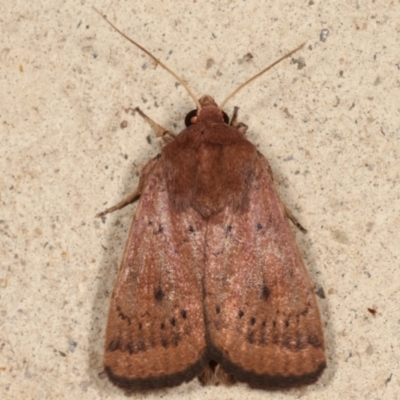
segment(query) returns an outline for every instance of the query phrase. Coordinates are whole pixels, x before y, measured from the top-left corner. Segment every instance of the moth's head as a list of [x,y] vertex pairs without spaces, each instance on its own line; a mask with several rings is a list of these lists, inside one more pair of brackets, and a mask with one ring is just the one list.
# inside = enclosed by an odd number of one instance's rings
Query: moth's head
[[200,110],[193,110],[188,113],[185,119],[185,124],[187,127],[191,125],[195,124],[201,121],[206,121],[220,123],[229,123],[229,119],[228,115],[224,112],[220,108],[212,97],[208,95],[203,95],[199,100],[201,108]]

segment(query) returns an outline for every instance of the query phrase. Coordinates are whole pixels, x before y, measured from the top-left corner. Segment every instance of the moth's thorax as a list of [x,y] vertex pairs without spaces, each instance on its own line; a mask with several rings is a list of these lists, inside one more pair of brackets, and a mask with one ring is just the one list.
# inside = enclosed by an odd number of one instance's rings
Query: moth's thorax
[[[162,153],[162,159],[164,163],[164,174],[171,205],[175,210],[184,210],[191,207],[206,219],[217,214],[227,207],[231,207],[237,211],[246,211],[248,204],[248,185],[254,172],[254,163],[257,156],[257,150],[238,130],[222,121],[217,122],[212,119],[206,118],[198,121],[180,133],[175,140],[164,147]],[[216,107],[210,104],[204,106],[203,111],[216,114]]]

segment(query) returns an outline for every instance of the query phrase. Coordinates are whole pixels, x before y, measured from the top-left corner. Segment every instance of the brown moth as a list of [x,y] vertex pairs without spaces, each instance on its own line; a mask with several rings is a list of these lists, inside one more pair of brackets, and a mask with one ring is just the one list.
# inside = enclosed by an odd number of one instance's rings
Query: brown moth
[[[266,159],[245,136],[247,126],[237,122],[237,106],[230,124],[226,115],[210,96],[204,96],[199,100],[188,90],[198,108],[186,117],[187,128],[175,137],[136,109],[167,142],[160,154],[148,162],[142,171],[138,188],[128,198],[99,215],[121,208],[140,197],[112,295],[105,340],[104,368],[110,380],[117,386],[130,390],[153,389],[178,385],[197,376],[204,383],[243,381],[257,388],[287,388],[310,384],[316,381],[326,366],[323,331],[314,291],[299,252],[289,220],[304,230],[280,199],[274,185],[271,169]],[[117,31],[148,54],[172,74],[186,87],[185,83],[152,55],[106,20]],[[298,48],[259,73],[256,77],[295,52]]]

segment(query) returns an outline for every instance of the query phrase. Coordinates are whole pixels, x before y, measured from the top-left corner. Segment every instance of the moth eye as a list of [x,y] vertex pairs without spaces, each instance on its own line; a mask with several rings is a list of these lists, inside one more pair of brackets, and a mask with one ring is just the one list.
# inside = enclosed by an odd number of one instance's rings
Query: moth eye
[[194,119],[197,115],[197,109],[191,111],[186,115],[185,120],[185,126],[188,127],[192,125],[195,121]]

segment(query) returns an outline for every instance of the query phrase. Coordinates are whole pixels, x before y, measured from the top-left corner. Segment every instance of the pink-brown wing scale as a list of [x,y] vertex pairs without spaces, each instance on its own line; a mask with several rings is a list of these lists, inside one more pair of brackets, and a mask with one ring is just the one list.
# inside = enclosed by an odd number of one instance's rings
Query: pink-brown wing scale
[[236,379],[247,382],[253,386],[268,388],[288,387],[311,383],[317,380],[325,367],[324,341],[319,312],[312,286],[297,247],[292,229],[285,215],[284,208],[275,189],[269,165],[262,155],[258,154],[254,163],[255,174],[249,190],[249,209],[245,212],[233,212],[229,207],[209,220],[206,233],[206,259],[204,272],[206,335],[211,358],[220,363],[225,371],[234,375]]
[[206,351],[202,285],[201,281],[204,255],[204,242],[205,222],[191,209],[178,213],[174,212],[168,204],[168,195],[165,186],[162,161],[157,161],[153,171],[146,180],[137,209],[111,299],[106,336],[104,363],[105,369],[111,381],[118,386],[128,389],[143,389],[173,386],[190,380],[202,370],[206,361]]

